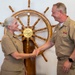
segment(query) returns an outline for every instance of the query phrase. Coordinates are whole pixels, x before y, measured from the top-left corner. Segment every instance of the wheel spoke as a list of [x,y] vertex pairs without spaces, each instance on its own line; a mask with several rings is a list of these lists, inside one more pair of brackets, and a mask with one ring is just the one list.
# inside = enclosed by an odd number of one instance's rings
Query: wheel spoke
[[29,47],[29,38],[27,38],[27,52],[30,52],[28,51]]
[[48,61],[44,55],[45,54],[41,53],[42,56],[46,62]]
[[37,48],[39,47],[33,38],[31,36],[30,40],[31,39]]
[[18,34],[20,35],[16,35],[19,36],[25,36],[22,34]]
[[35,34],[32,36],[34,36],[45,41],[47,40],[47,39],[39,36]]
[[24,37],[22,37],[22,41],[23,41],[27,38]]
[[48,28],[46,27],[43,28],[32,31],[35,32],[45,30]]
[[45,14],[49,9],[49,8],[48,6],[44,12]]
[[57,25],[51,25],[52,29],[53,28]]
[[14,12],[13,8],[10,6],[9,7],[12,12]]
[[25,27],[23,23],[22,22],[19,17],[16,17],[19,22],[22,26],[23,29],[25,29]]
[[23,32],[23,29],[19,29],[20,32]]
[[[37,48],[39,47],[33,38],[31,36],[30,40],[31,39]],[[47,62],[47,60],[43,53],[44,51],[40,52],[39,55],[40,53],[46,62]]]
[[28,0],[28,8],[30,8],[30,0]]
[[38,18],[36,22],[32,25],[32,29],[34,29],[34,28],[40,20],[40,18]]
[[[18,16],[14,17],[17,18],[17,19],[22,26],[22,28],[25,28],[22,22]],[[14,12],[13,8],[10,6],[9,7],[12,12]]]
[[28,18],[27,23],[27,27],[31,26],[30,25],[30,13],[27,13],[28,15],[27,14]]

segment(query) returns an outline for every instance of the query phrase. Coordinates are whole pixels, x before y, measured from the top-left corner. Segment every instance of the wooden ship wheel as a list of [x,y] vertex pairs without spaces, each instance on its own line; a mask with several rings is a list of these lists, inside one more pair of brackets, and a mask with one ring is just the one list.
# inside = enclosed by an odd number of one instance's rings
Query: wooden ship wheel
[[[43,15],[42,13],[41,13],[37,11],[30,9],[30,0],[28,0],[28,9],[17,11],[19,12],[15,12],[11,6],[9,6],[10,10],[15,13],[13,13],[13,15],[12,16],[16,18],[20,24],[21,26],[21,31],[20,29],[21,34],[17,35],[22,37],[23,46],[24,50],[24,53],[29,53],[33,52],[34,49],[40,47],[41,46],[49,40],[50,40],[50,39],[52,35],[52,27],[49,21],[45,16],[44,14],[48,11],[49,7],[46,8]],[[36,68],[35,64],[36,66],[35,62],[36,64],[36,59],[34,58],[28,58],[30,59],[26,59],[24,63],[25,63],[26,71],[26,75],[36,75]],[[40,52],[40,53],[43,57],[46,62],[47,62],[47,60],[44,55],[43,52]],[[40,43],[39,45],[40,41],[44,42],[41,44]],[[35,21],[32,25],[31,22],[32,22]],[[38,22],[42,21],[41,22],[41,23]],[[32,18],[33,16],[33,20]],[[34,19],[35,18],[37,19]]]

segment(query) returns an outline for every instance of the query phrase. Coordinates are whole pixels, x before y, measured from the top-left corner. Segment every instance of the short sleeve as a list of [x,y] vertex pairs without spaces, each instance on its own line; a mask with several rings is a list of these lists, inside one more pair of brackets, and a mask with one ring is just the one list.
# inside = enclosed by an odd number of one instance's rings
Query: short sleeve
[[74,42],[75,44],[75,24],[72,25],[74,26],[70,26],[70,33],[69,31],[70,37]]
[[1,42],[2,49],[5,54],[8,55],[16,51],[16,49],[11,39],[7,36],[3,38]]
[[57,35],[56,33],[58,26],[59,25],[56,25],[53,31],[51,39],[51,42],[55,43],[55,39]]

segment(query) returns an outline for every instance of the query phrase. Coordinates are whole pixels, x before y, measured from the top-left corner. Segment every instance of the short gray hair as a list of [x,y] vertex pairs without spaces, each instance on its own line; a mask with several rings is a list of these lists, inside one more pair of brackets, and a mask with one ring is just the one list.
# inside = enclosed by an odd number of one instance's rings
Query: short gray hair
[[52,6],[57,6],[57,9],[62,11],[62,12],[66,14],[67,13],[65,4],[64,4],[60,2],[57,3]]
[[5,19],[3,25],[2,26],[7,28],[8,26],[12,24],[15,19],[14,17],[9,17]]

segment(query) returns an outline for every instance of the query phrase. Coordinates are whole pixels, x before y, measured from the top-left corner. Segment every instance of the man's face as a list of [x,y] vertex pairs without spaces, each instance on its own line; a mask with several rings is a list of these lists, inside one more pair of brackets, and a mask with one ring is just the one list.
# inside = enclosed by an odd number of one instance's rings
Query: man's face
[[60,12],[57,8],[57,6],[53,6],[52,9],[52,16],[53,16],[55,20],[59,22],[60,21],[60,17],[61,13]]

